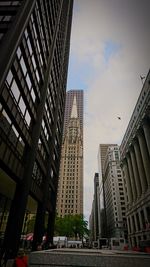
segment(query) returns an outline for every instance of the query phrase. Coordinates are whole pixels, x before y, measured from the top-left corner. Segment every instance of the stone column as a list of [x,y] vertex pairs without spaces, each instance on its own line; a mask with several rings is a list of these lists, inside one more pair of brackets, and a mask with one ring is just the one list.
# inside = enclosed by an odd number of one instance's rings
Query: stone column
[[147,187],[147,183],[144,169],[143,164],[142,158],[139,146],[139,142],[138,144],[137,140],[134,140],[134,147],[136,160],[137,164],[138,172],[139,172],[139,176],[142,188],[142,193],[144,193],[146,191]]
[[134,214],[132,212],[133,216],[132,214],[131,218],[133,229],[133,235],[136,231],[136,227]]
[[138,170],[137,165],[137,164],[134,151],[133,148],[133,146],[130,150],[131,160],[133,169],[133,173],[135,178],[135,182],[137,193],[137,198],[138,196],[139,198],[142,193],[142,189],[140,179]]
[[135,212],[133,216],[134,216],[135,225],[135,229],[137,233],[138,231],[138,227],[137,220]]
[[149,223],[147,214],[146,207],[143,208],[143,209],[145,220],[146,227],[147,227],[147,223]]
[[144,171],[145,169],[146,178],[148,186],[150,186],[150,159],[148,153],[146,142],[142,131],[140,131],[138,135],[138,137],[140,148],[143,161]]
[[143,128],[145,137],[148,150],[149,154],[150,157],[150,125],[147,123],[149,123],[147,120],[145,123],[144,121]]
[[129,174],[130,178],[132,191],[133,195],[133,201],[135,201],[137,197],[137,193],[136,189],[135,180],[133,172],[133,170],[130,156],[131,155],[127,154],[127,161],[129,170]]
[[127,220],[127,226],[128,232],[130,235],[131,231],[131,228],[130,217],[128,217]]
[[130,177],[129,176],[129,172],[126,159],[124,159],[123,164],[123,169],[125,174],[125,178],[127,186],[127,190],[128,196],[129,204],[131,204],[133,200],[133,195],[131,185]]
[[135,214],[137,226],[138,231],[140,231],[141,227],[140,225],[139,214],[137,210],[136,213],[137,214]]
[[142,221],[141,214],[142,213],[138,212],[140,225],[140,230],[143,230],[143,225]]
[[130,221],[131,230],[131,234],[135,233],[134,232],[134,228],[133,223],[132,216],[129,217]]

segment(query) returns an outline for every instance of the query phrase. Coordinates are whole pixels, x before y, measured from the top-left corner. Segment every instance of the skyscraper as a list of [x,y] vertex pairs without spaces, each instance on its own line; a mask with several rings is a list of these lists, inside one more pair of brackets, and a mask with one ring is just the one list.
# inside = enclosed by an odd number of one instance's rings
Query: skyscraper
[[127,239],[126,215],[126,207],[125,190],[123,177],[122,172],[120,165],[120,159],[119,146],[117,145],[110,145],[112,146],[108,146],[103,167],[103,184],[105,200],[105,206],[107,222],[107,237],[110,238],[114,237],[119,238],[123,238]]
[[45,225],[47,225],[46,229],[48,241],[52,241],[55,212],[60,156],[64,111],[69,50],[73,0],[56,0],[46,1],[42,0],[24,1],[0,1],[0,79],[0,135],[1,139],[0,146],[0,211],[2,215],[0,218],[0,230],[5,239],[2,242],[1,257],[4,252],[8,258],[13,258],[16,254],[19,246],[21,234],[27,234],[29,219],[32,213],[35,218],[33,248],[36,249],[36,243],[42,241],[42,237],[45,233]]
[[98,161],[99,179],[99,191],[100,197],[99,195],[100,201],[100,218],[99,235],[101,237],[106,237],[107,235],[107,220],[106,215],[105,202],[104,185],[104,167],[107,151],[109,146],[111,146],[114,144],[100,144],[98,150]]
[[60,167],[59,182],[57,198],[57,212],[58,216],[62,216],[69,214],[75,215],[76,214],[83,214],[83,91],[77,91],[71,91],[67,92],[66,106],[65,111],[65,119],[66,127],[64,127],[64,135],[61,154],[61,162]]
[[100,176],[100,233],[100,237],[123,237],[127,238],[126,215],[126,201],[124,183],[121,169],[120,164],[120,156],[119,149],[118,145],[114,144],[100,144],[98,154],[98,160]]
[[66,97],[65,113],[64,122],[64,134],[66,131],[66,127],[67,129],[68,124],[71,114],[72,107],[74,98],[74,96],[76,96],[77,106],[77,112],[80,123],[80,129],[82,132],[83,135],[83,90],[69,90],[68,92],[67,90]]
[[94,178],[94,192],[93,199],[92,208],[89,220],[90,237],[92,243],[93,240],[94,241],[98,241],[99,235],[99,227],[100,223],[99,218],[100,220],[99,214],[100,216],[99,211],[99,174],[97,173],[95,173]]

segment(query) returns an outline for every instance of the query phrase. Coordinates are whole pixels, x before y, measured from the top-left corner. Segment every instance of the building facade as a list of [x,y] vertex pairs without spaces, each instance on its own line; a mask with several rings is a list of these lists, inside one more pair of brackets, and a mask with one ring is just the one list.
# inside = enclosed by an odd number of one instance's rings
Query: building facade
[[97,173],[95,173],[94,178],[94,193],[93,197],[92,208],[89,220],[90,237],[91,242],[96,241],[98,241],[98,239],[100,235],[99,229],[100,221],[100,212],[99,207],[100,209],[99,200],[99,174]]
[[98,162],[99,180],[99,201],[100,209],[99,207],[100,213],[99,234],[99,236],[103,238],[107,237],[107,221],[106,214],[105,203],[104,186],[104,182],[103,184],[104,178],[104,168],[105,160],[108,148],[108,147],[112,145],[113,144],[100,144],[98,150]]
[[[67,102],[66,103],[66,108],[70,114],[68,115],[69,119],[67,126],[65,129],[61,153],[61,160],[59,177],[59,181],[57,197],[57,215],[63,217],[69,214],[73,215],[78,214],[83,214],[83,130],[81,126],[80,118],[78,114],[79,110],[76,95],[74,93],[72,105],[72,110],[68,109]],[[82,105],[83,108],[83,102]],[[71,96],[72,98],[72,93]]]
[[104,184],[105,206],[107,222],[107,237],[110,238],[123,238],[127,239],[126,213],[126,209],[125,190],[122,172],[120,165],[120,156],[119,149],[118,145],[110,145],[112,146],[108,146],[108,147],[104,163],[104,178],[103,182]]
[[95,239],[94,232],[94,200],[93,198],[91,212],[89,218],[89,231],[90,229],[89,235],[89,240],[91,245]]
[[138,246],[141,240],[150,240],[150,70],[145,81],[141,92],[135,107],[128,126],[120,147],[121,159],[124,178],[127,190],[127,217],[128,231],[129,239],[131,246]]
[[52,242],[53,234],[59,167],[65,100],[66,86],[68,63],[73,1],[55,0],[50,1],[38,0],[22,0],[18,1],[0,1],[0,113],[0,212],[0,229],[1,251],[0,253],[1,259],[4,254],[7,258],[11,258],[15,257],[20,244],[20,236],[26,234],[29,219],[32,213],[35,217],[33,247],[35,250],[37,242],[41,242],[42,238],[45,233],[45,223],[48,241]]

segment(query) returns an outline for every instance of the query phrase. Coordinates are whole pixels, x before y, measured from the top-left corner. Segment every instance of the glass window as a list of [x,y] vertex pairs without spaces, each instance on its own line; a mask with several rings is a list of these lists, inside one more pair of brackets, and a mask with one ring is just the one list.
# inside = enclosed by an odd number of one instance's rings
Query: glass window
[[20,47],[18,47],[17,52],[18,59],[20,59],[21,55],[21,51]]
[[5,110],[3,109],[2,113],[9,123],[10,125],[11,123],[11,121]]
[[36,68],[36,76],[39,83],[39,81],[40,80],[38,70]]
[[25,33],[26,39],[28,37],[28,33],[26,28]]
[[40,50],[39,41],[37,39],[37,47],[40,54],[41,51]]
[[12,125],[12,129],[16,136],[17,138],[19,135],[19,134],[15,127],[13,126],[15,125]]
[[26,76],[27,70],[24,59],[23,60],[23,56],[20,61],[21,66],[24,74],[24,76]]
[[33,51],[32,50],[31,44],[29,38],[27,42],[28,46],[30,55],[32,55]]
[[33,24],[33,28],[35,36],[36,40],[37,38],[37,34],[34,22]]
[[26,107],[22,97],[21,97],[19,102],[19,106],[23,114],[25,113],[25,111]]
[[26,81],[28,85],[29,91],[31,88],[31,81],[29,75],[27,73],[26,80]]
[[36,69],[36,65],[34,55],[32,55],[32,64],[33,62],[34,69]]
[[25,119],[28,125],[30,124],[31,118],[28,111],[26,111]]
[[34,89],[31,90],[31,94],[33,101],[34,103],[36,98],[34,91]]
[[8,73],[7,78],[6,79],[8,84],[10,85],[12,81],[13,75],[11,71],[11,69]]
[[15,80],[14,79],[11,87],[11,90],[17,102],[18,102],[19,96],[20,96],[20,92],[17,85]]

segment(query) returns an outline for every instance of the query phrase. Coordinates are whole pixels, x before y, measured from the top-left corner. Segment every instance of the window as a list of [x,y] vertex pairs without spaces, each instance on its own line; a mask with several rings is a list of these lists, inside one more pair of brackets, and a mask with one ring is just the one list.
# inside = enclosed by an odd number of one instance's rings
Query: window
[[22,58],[21,57],[21,52],[20,47],[18,47],[17,52],[18,59]]
[[18,100],[20,96],[20,92],[15,80],[14,79],[11,87],[12,94],[14,95],[14,96],[17,102],[18,102]]
[[24,115],[26,107],[24,101],[22,97],[20,97],[19,105],[21,112],[22,110],[23,115]]
[[22,68],[23,74],[24,72],[24,76],[26,76],[27,70],[24,59],[23,58],[22,56],[20,62]]
[[25,119],[29,127],[31,119],[31,118],[28,111],[26,109]]
[[13,72],[9,71],[6,79],[9,86],[11,84],[13,77],[12,73]]
[[28,74],[27,73],[26,80],[29,90],[31,89],[31,81]]

